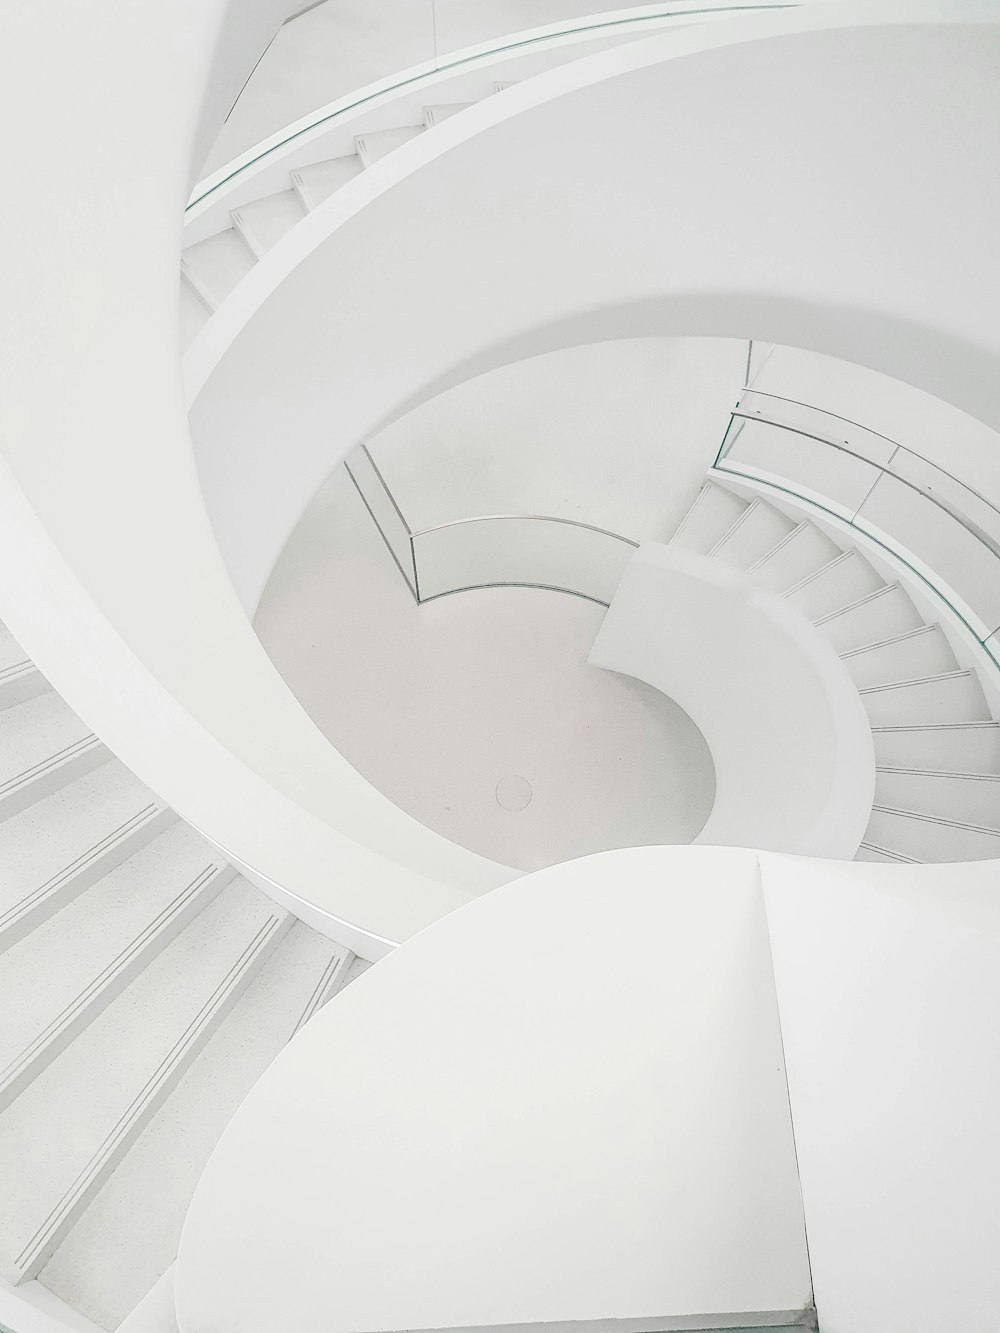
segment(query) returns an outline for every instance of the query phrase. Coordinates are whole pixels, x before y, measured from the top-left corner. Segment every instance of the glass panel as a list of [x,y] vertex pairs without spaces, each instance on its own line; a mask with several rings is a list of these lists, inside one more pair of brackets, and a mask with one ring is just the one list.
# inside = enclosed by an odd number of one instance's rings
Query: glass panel
[[420,600],[467,588],[513,584],[559,588],[609,604],[635,543],[591,527],[552,518],[501,516],[479,518],[429,529],[413,535]]
[[741,395],[738,410],[752,417],[783,425],[838,445],[845,445],[853,452],[876,463],[887,464],[898,447],[896,442],[862,425],[809,405],[750,388]]
[[880,469],[872,463],[795,431],[767,422],[736,418],[727,440],[723,457],[740,465],[740,471],[793,484],[798,492],[818,496],[825,502],[834,502],[847,517],[852,517],[880,475]]
[[1000,557],[1000,512],[988,501],[944,470],[907,449],[902,449],[892,461],[891,472],[912,482],[931,498],[953,513],[958,521],[969,524],[986,538],[986,544],[992,543]]
[[863,530],[872,525],[908,551],[929,571],[929,581],[951,602],[950,590],[984,623],[977,628],[981,634],[989,634],[1000,622],[1000,565],[996,555],[959,521],[924,495],[893,476],[883,475],[860,510],[857,525]]
[[345,462],[346,469],[412,592],[416,595],[416,584],[409,528],[395,504],[367,448],[363,446],[351,454]]

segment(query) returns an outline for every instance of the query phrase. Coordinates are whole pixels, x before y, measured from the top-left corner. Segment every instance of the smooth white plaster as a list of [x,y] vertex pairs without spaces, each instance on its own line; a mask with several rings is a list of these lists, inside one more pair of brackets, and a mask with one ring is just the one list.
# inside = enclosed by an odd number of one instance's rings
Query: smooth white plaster
[[[342,755],[395,804],[443,835],[497,861],[527,870],[619,845],[691,842],[711,811],[714,787],[711,756],[697,728],[678,707],[653,687],[588,666],[587,655],[605,613],[604,608],[571,595],[528,589],[493,589],[457,594],[418,607],[343,469],[322,489],[282,555],[254,622],[262,642],[302,705]],[[528,780],[531,800],[523,810],[506,810],[497,802],[496,785],[507,775]]]
[[852,858],[862,840],[870,816],[875,784],[874,750],[868,717],[844,663],[804,615],[739,571],[709,557],[657,543],[645,543],[631,559],[587,659],[596,666],[634,676],[662,690],[691,716],[706,738],[715,769],[715,799],[712,812],[696,841],[709,845],[746,846],[823,857]]
[[1000,900],[995,863],[916,867],[822,865],[762,855],[762,873],[818,1314],[823,1333],[922,1333],[995,1328],[1000,1301],[1000,1164],[996,1129],[1000,1113],[1000,1045],[995,1032],[1000,1003]]
[[[1000,187],[952,151],[955,141],[984,148],[1000,133],[992,80],[996,57],[992,7],[962,9],[979,24],[961,25],[954,5],[822,6],[686,29],[590,57],[522,84],[405,146],[339,191],[268,253],[202,333],[186,362],[199,467],[215,530],[245,604],[254,606],[269,569],[301,511],[340,456],[415,403],[484,369],[552,347],[641,332],[752,335],[865,360],[985,416],[1000,413],[991,389],[996,325],[989,293],[997,257],[988,218],[1000,210]],[[870,218],[902,214],[911,225],[893,231],[894,265],[883,264]],[[364,311],[362,320],[321,318],[333,308]],[[842,97],[844,67],[851,68],[851,97]],[[937,241],[950,229],[952,242],[942,258]],[[921,171],[910,170],[914,144],[919,144]],[[677,124],[686,132],[664,136],[661,126]],[[237,464],[245,484],[228,484]]]
[[735,339],[648,338],[589,344],[522,360],[468,380],[421,405],[369,439],[368,448],[412,529],[484,514],[544,514],[586,522],[637,540],[668,540],[693,501],[720,446],[745,370],[746,344]]
[[201,1179],[182,1237],[175,1275],[181,1333],[268,1333],[280,1325],[300,1333],[540,1325],[558,1320],[615,1321],[614,1327],[702,1327],[692,1317],[715,1313],[726,1327],[750,1322],[740,1312],[798,1311],[810,1300],[810,1285],[757,856],[733,849],[634,849],[578,860],[508,885],[433,926],[383,961],[319,1014],[272,1065],[232,1120]]

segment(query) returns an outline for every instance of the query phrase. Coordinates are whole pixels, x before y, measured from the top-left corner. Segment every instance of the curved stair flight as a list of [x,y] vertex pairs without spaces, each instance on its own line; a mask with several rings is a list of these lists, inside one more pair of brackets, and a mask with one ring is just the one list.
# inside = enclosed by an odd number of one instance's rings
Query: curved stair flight
[[815,524],[794,520],[759,497],[748,499],[710,480],[705,482],[670,542],[741,569],[758,585],[787,598],[836,649],[856,684],[871,723],[877,764],[875,804],[857,859],[887,862],[942,862],[984,859],[1000,856],[1000,725],[993,719],[976,672],[961,667],[941,626],[925,622],[900,583],[887,583],[854,547],[841,547]]
[[292,917],[242,877],[103,747],[44,680],[5,629],[0,628],[0,1080],[0,1273],[14,1284],[34,1279],[103,1327],[114,1329],[173,1262],[183,1220],[197,1180],[222,1130],[252,1085],[298,1028],[369,964]]

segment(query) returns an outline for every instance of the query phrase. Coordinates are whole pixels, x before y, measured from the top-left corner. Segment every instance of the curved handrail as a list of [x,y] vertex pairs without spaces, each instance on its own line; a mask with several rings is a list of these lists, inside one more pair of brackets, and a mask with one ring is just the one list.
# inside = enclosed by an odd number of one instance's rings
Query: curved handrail
[[404,90],[432,80],[442,74],[488,62],[507,53],[522,52],[582,36],[597,36],[657,22],[721,13],[737,13],[797,8],[803,0],[754,0],[750,4],[739,0],[702,5],[694,9],[678,9],[674,4],[648,6],[648,12],[638,13],[633,9],[618,13],[608,12],[585,21],[575,19],[527,30],[492,44],[481,44],[461,50],[446,58],[412,67],[400,73],[391,83],[381,80],[325,105],[309,115],[285,127],[276,134],[220,168],[197,184],[185,208],[186,215],[256,165],[314,130],[366,105],[375,104]]
[[[1000,508],[980,492],[950,471],[909,445],[905,445],[895,439],[864,424],[825,408],[821,408],[803,401],[748,386],[744,392],[786,403],[838,420],[883,440],[897,450],[902,449],[946,476],[996,512],[1000,520]],[[848,440],[841,445],[824,437],[811,436],[850,453]],[[759,413],[754,413],[751,419],[762,419]],[[855,454],[866,461],[872,461],[864,455]],[[996,545],[996,553],[1000,556],[1000,545]],[[770,422],[769,424],[780,425],[784,423]],[[907,481],[900,476],[900,481]]]
[[[901,455],[909,455],[949,480],[997,515],[1000,528],[1000,509],[983,494],[923,454],[878,431],[829,410],[777,394],[745,389],[730,415],[730,421],[713,466],[716,472],[743,477],[795,498],[849,526],[898,560],[947,607],[984,651],[990,662],[1000,671],[1000,663],[988,643],[1000,630],[989,621],[976,624],[977,613],[960,587],[949,585],[928,565],[922,563],[919,550],[906,547],[880,523],[873,523],[865,511],[881,479],[888,478],[929,502],[978,542],[991,557],[1000,562],[1000,542],[957,506],[926,483],[922,484],[891,465]],[[795,478],[776,473],[773,459],[759,469],[750,460],[735,460],[730,456],[747,423],[766,426],[819,444],[872,468],[874,479],[857,503],[844,504],[835,496],[816,491]],[[885,442],[892,450],[885,462],[876,459],[846,441],[778,419],[777,412],[765,416],[761,410],[741,410],[748,395],[756,395],[789,404],[862,431]],[[997,564],[997,580],[1000,587],[1000,563]]]
[[[418,605],[455,593],[499,587],[534,588],[573,595],[606,607],[630,554],[640,545],[637,541],[597,525],[565,516],[507,513],[475,515],[412,529],[367,446],[363,445],[345,463],[345,469],[383,541]],[[541,549],[527,554],[527,568],[521,568],[525,546],[508,543],[496,549],[470,547],[466,542],[462,555],[462,575],[458,582],[447,576],[450,535],[460,539],[464,534],[493,530],[497,524],[555,525],[576,534],[589,534],[616,544],[619,549],[590,542],[589,551],[572,538],[573,547],[563,550]],[[492,577],[467,579],[468,568],[478,560],[492,567]],[[558,571],[566,558],[565,572],[570,576],[562,581],[532,575],[537,571]],[[535,527],[527,529],[534,536],[545,529]]]

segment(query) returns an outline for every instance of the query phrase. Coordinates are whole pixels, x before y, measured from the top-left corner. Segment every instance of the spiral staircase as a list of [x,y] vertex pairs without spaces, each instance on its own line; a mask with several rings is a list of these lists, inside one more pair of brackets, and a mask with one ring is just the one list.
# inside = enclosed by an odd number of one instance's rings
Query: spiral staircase
[[[512,873],[420,828],[365,783],[320,736],[268,661],[249,624],[263,578],[319,481],[376,422],[448,383],[529,351],[535,332],[579,317],[585,341],[612,310],[629,310],[613,336],[629,336],[648,315],[627,266],[642,247],[618,239],[613,185],[571,239],[558,209],[572,209],[580,149],[567,149],[565,189],[545,173],[546,133],[558,147],[567,104],[621,146],[611,171],[645,173],[646,141],[621,134],[632,95],[671,66],[681,97],[697,99],[698,63],[816,49],[846,33],[871,37],[871,86],[906,14],[886,0],[881,19],[851,6],[722,5],[705,26],[691,3],[652,12],[649,44],[630,14],[539,36],[434,66],[322,114],[215,175],[189,206],[180,256],[180,321],[187,403],[175,357],[177,204],[248,72],[288,7],[280,1],[168,5],[75,7],[60,0],[63,33],[25,12],[3,17],[17,62],[4,85],[15,109],[28,90],[44,110],[12,147],[12,170],[37,183],[38,224],[13,216],[5,362],[20,369],[5,395],[0,547],[9,576],[0,590],[0,1325],[5,1332],[209,1333],[194,1305],[174,1304],[171,1272],[185,1232],[190,1255],[236,1140],[228,1125],[246,1125],[298,1056],[345,1026],[378,1033],[379,970],[312,1024],[327,1003],[387,954],[385,995],[424,954],[448,981],[447,954],[484,915],[485,899],[521,904],[526,955],[533,959],[529,901]],[[875,800],[856,858],[888,896],[942,895],[958,862],[987,863],[954,896],[976,951],[993,938],[995,867],[1000,856],[1000,736],[988,632],[969,637],[872,546],[759,486],[734,484],[713,470],[668,544],[733,568],[804,616],[839,657],[867,713],[875,755]],[[943,303],[934,320],[913,308],[909,249],[874,303],[888,328],[933,330],[884,364],[998,425],[989,269],[974,300],[961,267],[918,297]],[[966,24],[925,0],[921,35],[968,41],[984,60],[966,80],[974,120],[996,38],[995,15],[970,0]],[[709,328],[726,298],[746,321],[753,302],[730,276],[705,294],[704,318],[666,268],[649,279],[693,324]],[[517,199],[488,275],[461,282],[463,258],[489,220],[491,190]],[[942,1276],[959,1327],[990,1327],[995,1276],[973,1289]],[[824,1327],[825,1274],[800,1307],[774,1305],[785,1327]],[[630,1002],[627,938],[614,923],[608,1004]],[[830,352],[879,358],[850,314],[831,322]],[[593,248],[594,304],[574,306],[581,272],[552,241]],[[988,227],[954,246],[955,265],[990,263],[992,194],[983,205]],[[398,327],[383,314],[399,296],[393,265],[411,263],[414,285]],[[263,460],[248,420],[272,433],[282,410],[291,434]],[[449,240],[442,221],[455,197],[468,200],[469,224]],[[538,253],[517,252],[520,210],[537,221]],[[955,370],[956,300],[975,305]],[[594,897],[613,919],[615,868]],[[810,277],[802,301],[826,310],[820,279]],[[779,1008],[794,949],[780,942]],[[384,1125],[387,1143],[406,1139],[405,1117]],[[436,234],[421,272],[408,252]],[[274,381],[254,374],[257,355],[274,360]],[[287,322],[287,361],[268,341]],[[200,1294],[192,1258],[179,1292]],[[828,1332],[868,1333],[862,1315]],[[607,144],[583,136],[603,172]],[[633,1327],[737,1327],[689,1321]],[[479,335],[495,316],[497,351]],[[377,242],[385,268],[365,270]],[[870,881],[846,877],[844,899]],[[425,312],[419,341],[406,321]],[[145,108],[125,126],[122,105]]]

